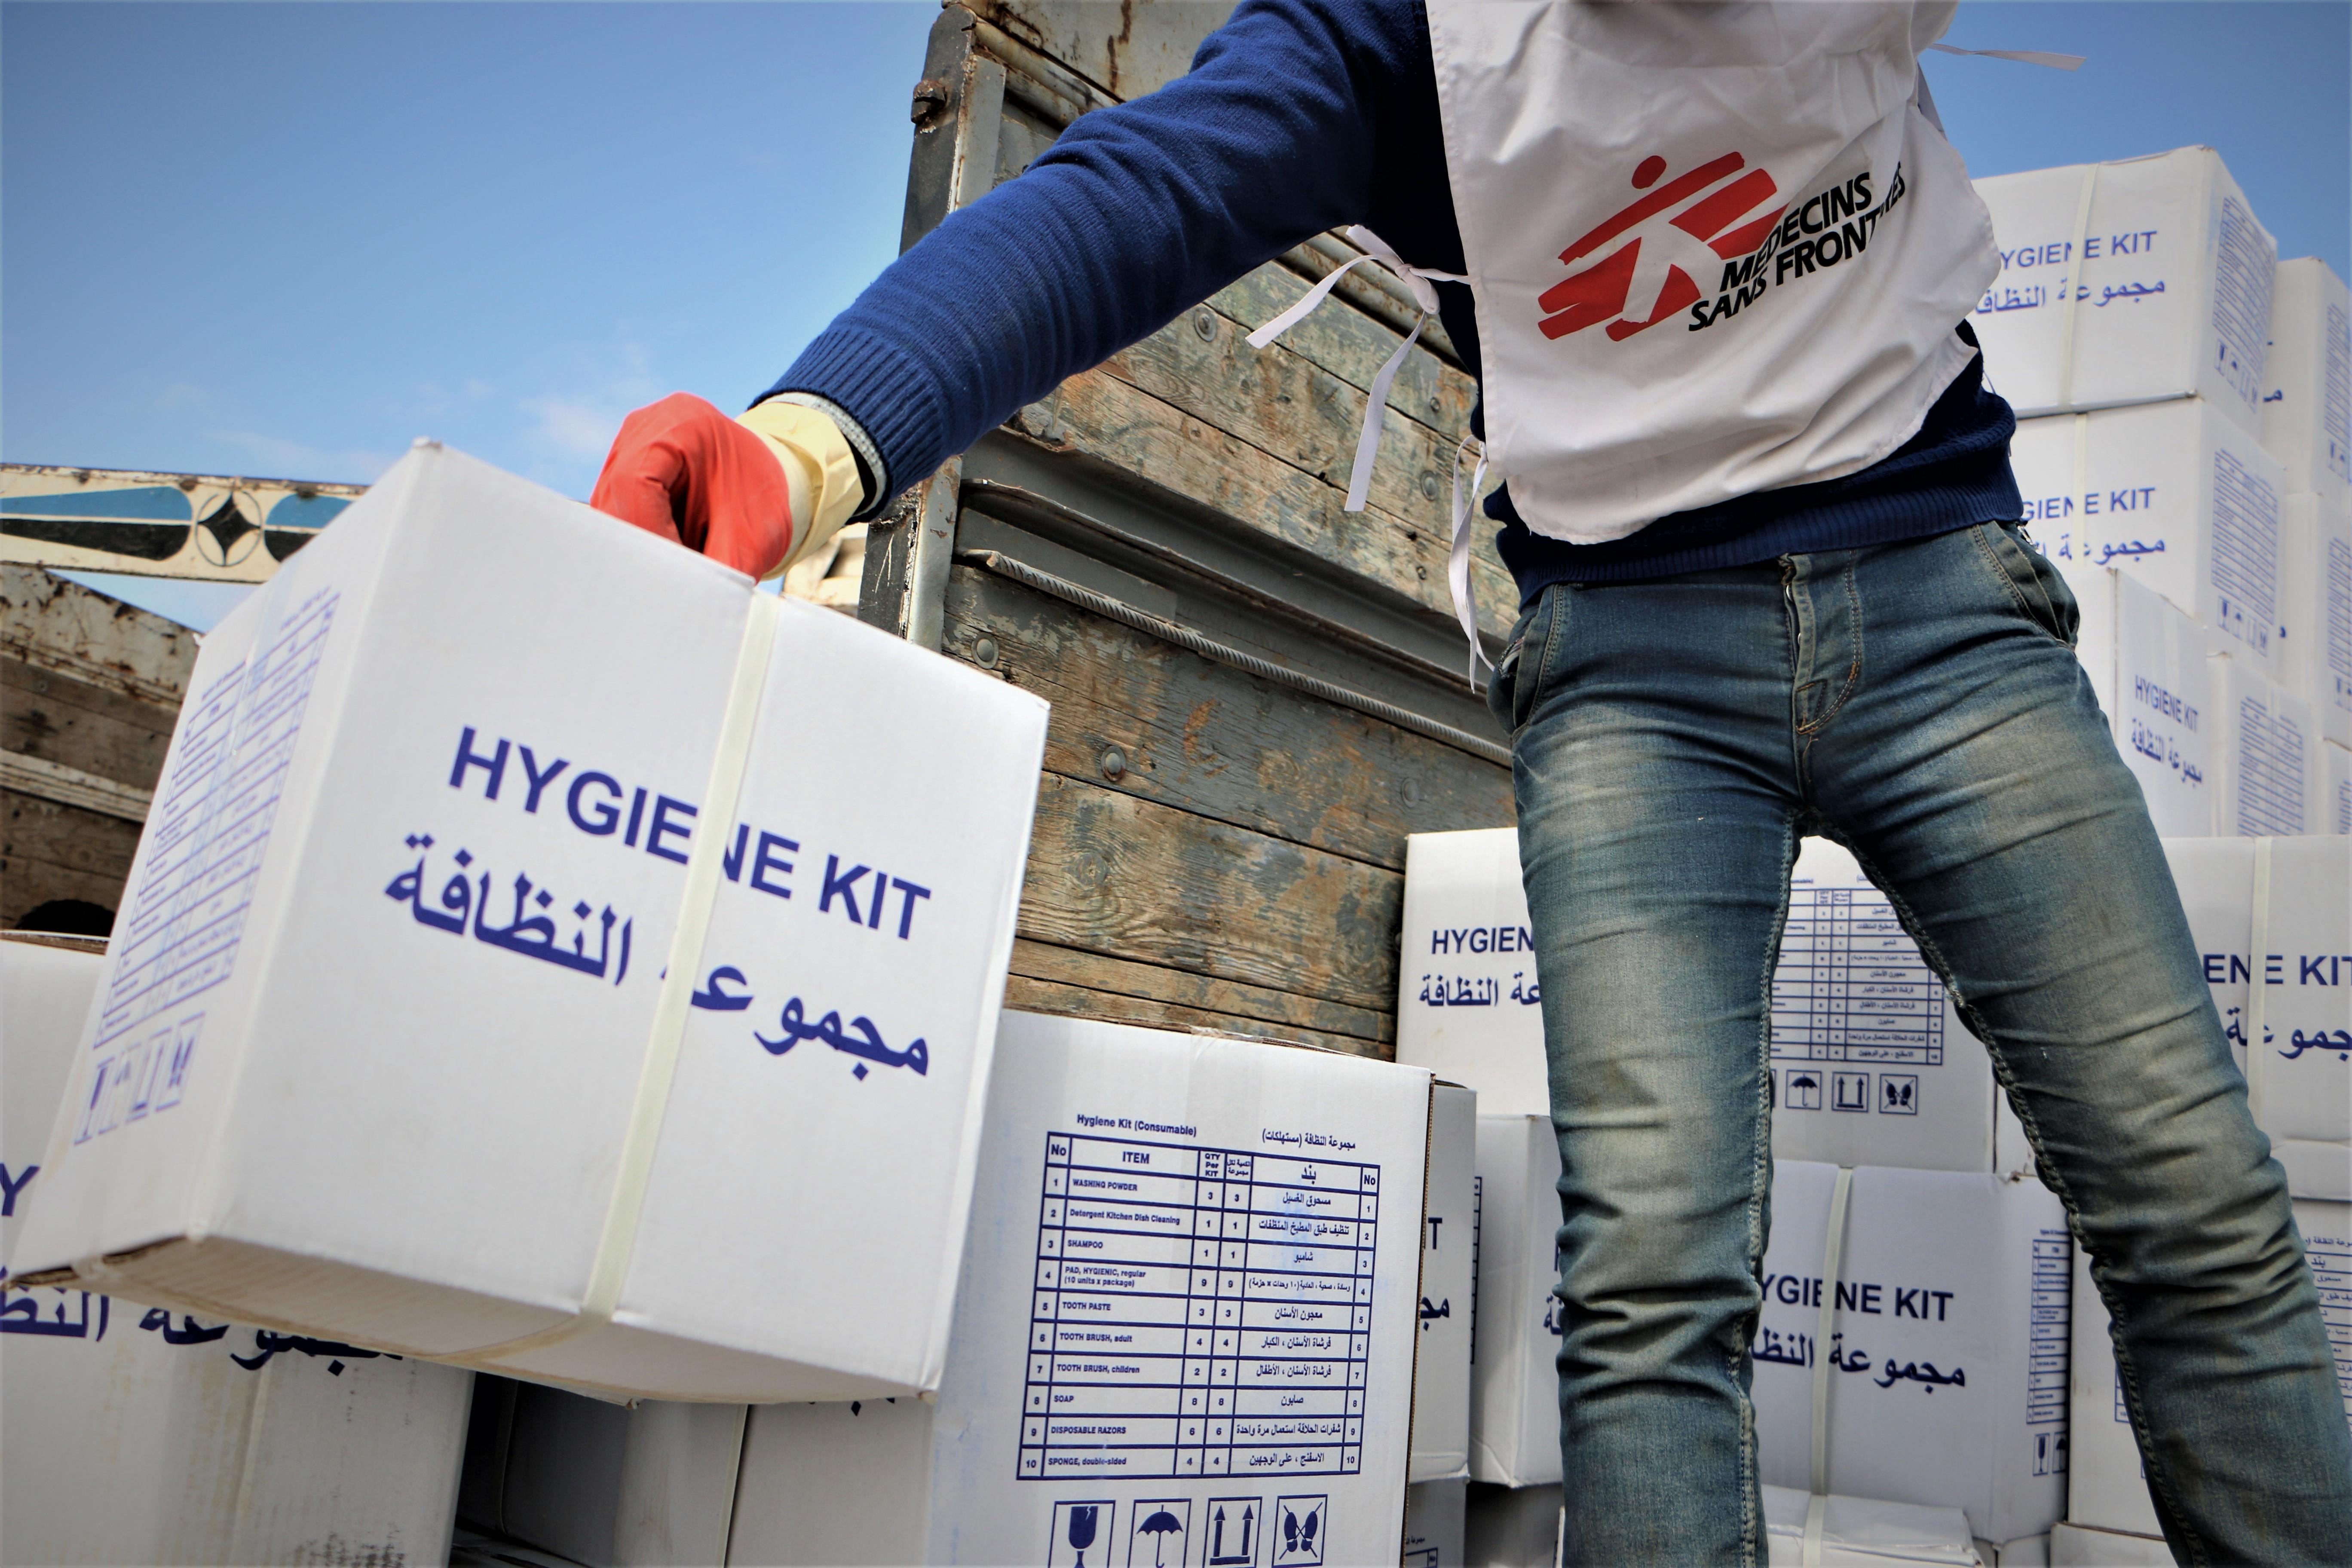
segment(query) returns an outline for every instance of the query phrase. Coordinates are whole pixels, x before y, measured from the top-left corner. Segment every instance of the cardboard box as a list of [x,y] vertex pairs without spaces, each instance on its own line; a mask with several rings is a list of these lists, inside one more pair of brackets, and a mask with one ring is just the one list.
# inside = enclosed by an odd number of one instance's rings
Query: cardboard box
[[937,1403],[770,1405],[753,1410],[743,1455],[731,1558],[744,1563],[1013,1563],[1286,1566],[1398,1561],[1402,1539],[1431,1079],[1425,1072],[1337,1054],[1012,1012],[1003,1017],[951,1352]]
[[2282,510],[2279,666],[2281,683],[2312,703],[2320,736],[2340,746],[2352,746],[2352,500],[2326,500],[2312,495],[2290,495]]
[[1562,1334],[1560,1304],[1552,1293],[1558,1280],[1557,1237],[1561,1217],[1558,1184],[1561,1173],[1558,1145],[1549,1116],[1480,1114],[1477,1133],[1477,1315],[1472,1353],[1470,1475],[1476,1481],[1519,1489],[1559,1482],[1561,1470],[1557,1357]]
[[2212,699],[2204,634],[2189,616],[2143,583],[2113,568],[2084,567],[2078,561],[2064,574],[2082,612],[2076,649],[2113,730],[2118,753],[2139,782],[2159,835],[2198,836],[2212,833],[2215,763],[2211,744]]
[[1407,1488],[1403,1568],[1461,1568],[1464,1561],[1466,1479],[1414,1483]]
[[[1978,1568],[1978,1555],[1964,1516],[1959,1509],[1879,1501],[1835,1495],[1825,1497],[1820,1562],[1823,1568],[1873,1568],[1885,1563],[1936,1563],[1956,1568]],[[1769,1485],[1759,1489],[1768,1533],[1769,1562],[1776,1568],[1800,1568],[1805,1562],[1803,1543],[1811,1501],[1810,1494],[1800,1489]]]
[[1773,1152],[1777,1159],[1979,1172],[1995,1170],[1997,1152],[2022,1159],[2023,1132],[1995,1085],[1989,1052],[1963,1026],[1952,999],[1901,925],[1890,902],[1844,848],[1825,839],[1807,838],[1795,866],[1772,994]]
[[2320,749],[2322,785],[2320,832],[2335,835],[2352,835],[2352,750],[2326,742]]
[[2050,1562],[2051,1536],[2048,1531],[2002,1543],[1991,1542],[1979,1538],[1975,1543],[1979,1556],[1987,1568],[2046,1568]]
[[459,1508],[461,1521],[593,1568],[633,1568],[636,1565],[718,1564],[725,1561],[748,1408],[742,1405],[647,1401],[630,1406],[552,1388],[484,1375],[478,1386]]
[[1815,1367],[1828,1382],[1828,1490],[1842,1495],[1962,1509],[1974,1535],[2002,1542],[2041,1533],[2062,1514],[2066,1487],[2067,1318],[2071,1244],[2059,1200],[2037,1183],[1986,1174],[1864,1168],[1853,1173],[1828,1363],[1817,1358],[1823,1259],[1837,1168],[1820,1164],[1778,1162],[1752,1384],[1762,1479],[1772,1485],[1808,1485]]
[[[1043,701],[820,607],[759,595],[743,575],[456,453],[421,446],[206,638],[131,879],[106,981],[16,1262],[156,1304],[629,1394],[724,1401],[916,1392],[939,1380],[1042,747]],[[736,774],[713,767],[741,650],[763,624],[773,648],[744,666],[749,762],[720,835],[695,838],[696,803],[723,799]],[[693,848],[717,856],[706,939],[673,952]],[[957,784],[952,813],[907,810],[907,790],[950,764]],[[668,969],[682,1029],[673,1058],[652,1047]],[[611,1313],[583,1312],[602,1257]]]
[[[317,1340],[140,1306],[79,1289],[0,1286],[0,1450],[6,1454],[6,1507],[0,1518],[0,1561],[9,1564],[440,1561],[448,1549],[471,1373]],[[0,938],[0,1245],[13,1246],[30,1194],[38,1190],[50,1110],[63,1090],[105,963],[94,953],[11,937]]]
[[[2295,1196],[2352,1201],[2352,840],[2330,837],[2273,840],[2267,948],[2263,960],[2262,1083],[2248,1086],[2257,1122],[2270,1134]],[[2166,839],[2164,847],[2218,1012],[2242,1069],[2248,1069],[2255,842],[2247,838]]]
[[[2032,1157],[2012,1111],[1996,1092],[1988,1053],[1963,1027],[1943,988],[1849,853],[1824,839],[1806,839],[1792,878],[1790,902],[1772,995],[1776,1157],[1978,1171],[2025,1169]],[[1477,1089],[1481,1115],[1549,1116],[1549,1089],[1515,829],[1415,835],[1409,839],[1397,1057]],[[2140,620],[2149,596],[2127,584]],[[2201,653],[2189,666],[2204,677]]]
[[1563,1516],[1561,1487],[1556,1483],[1514,1489],[1472,1482],[1465,1499],[1465,1562],[1471,1568],[1554,1568],[1560,1562]]
[[2152,588],[2221,639],[2217,646],[2271,672],[2279,608],[2280,506],[2285,493],[2283,471],[2252,433],[2200,398],[2071,416],[2020,421],[2011,454],[2031,531],[2042,548],[2070,574],[2111,565]]
[[2261,408],[2263,441],[2285,468],[2289,489],[2343,500],[2352,493],[2352,306],[2344,282],[2317,257],[2281,260],[2276,269]]
[[2208,658],[2212,682],[2216,791],[2214,832],[2221,835],[2290,837],[2318,833],[2322,820],[2320,739],[2314,705],[2242,660],[2215,653]]
[[[2069,1524],[2149,1538],[2161,1533],[2120,1393],[2107,1313],[2092,1283],[2086,1254],[2075,1263],[2071,1392],[2073,1447]],[[2352,1205],[2299,1200],[2294,1204],[2294,1218],[2319,1287],[2348,1418],[2352,1420]],[[2053,1561],[2103,1562],[2108,1559],[2060,1556],[2061,1544],[2053,1540]]]
[[2175,1560],[2162,1538],[2115,1532],[2061,1523],[2052,1530],[2049,1563],[2055,1568],[2170,1568]]
[[1984,349],[1989,381],[2022,416],[2198,396],[2211,400],[2250,431],[2258,428],[2277,247],[2212,149],[2188,147],[2162,154],[2095,165],[2074,165],[1980,179],[1974,184],[1991,216],[2002,269],[1970,319]]
[[1398,1007],[1397,1061],[1423,1067],[1477,1091],[1481,1114],[1549,1115],[1549,1097],[1540,995],[1515,828],[1411,835],[1408,838]]
[[1477,1098],[1474,1091],[1441,1081],[1433,1091],[1419,1303],[1419,1333],[1414,1359],[1411,1480],[1432,1483],[1469,1475],[1470,1366],[1477,1215],[1476,1178]]

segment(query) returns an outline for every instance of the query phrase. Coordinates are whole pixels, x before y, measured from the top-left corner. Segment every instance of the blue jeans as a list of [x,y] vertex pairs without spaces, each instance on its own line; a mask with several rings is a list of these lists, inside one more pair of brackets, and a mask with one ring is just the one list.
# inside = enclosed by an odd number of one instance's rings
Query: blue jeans
[[1748,1346],[1759,1311],[1770,1173],[1768,1001],[1800,838],[1820,834],[1853,850],[1957,996],[2067,1211],[2114,1320],[2123,1387],[2167,1540],[2182,1563],[2352,1564],[2352,1442],[2281,1169],[2254,1125],[2153,826],[2071,647],[2076,607],[2062,581],[2011,526],[1988,523],[1927,539],[1641,582],[1549,587],[1521,620],[1489,699],[1513,733],[1518,831],[1543,993],[1552,1108],[1562,1159],[1560,1384],[1569,1563],[1765,1563]]

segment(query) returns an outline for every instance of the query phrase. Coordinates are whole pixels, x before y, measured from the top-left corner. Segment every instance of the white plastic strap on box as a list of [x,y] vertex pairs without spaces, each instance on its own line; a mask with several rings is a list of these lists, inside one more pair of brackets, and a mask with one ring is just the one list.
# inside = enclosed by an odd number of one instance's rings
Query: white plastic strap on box
[[689,847],[684,890],[604,1224],[581,1307],[572,1317],[544,1330],[443,1359],[469,1363],[505,1359],[557,1343],[612,1321],[630,1263],[715,899],[721,879],[728,825],[733,823],[782,612],[779,596],[753,592],[701,810]]
[[1830,1209],[1823,1265],[1822,1289],[1812,1354],[1810,1489],[1802,1553],[1803,1568],[1822,1568],[1823,1531],[1828,1490],[1828,1412],[1832,1345],[1839,1275],[1842,1269],[1844,1237],[1853,1170],[1842,1165],[1838,1170]]
[[2102,164],[2094,163],[2086,169],[2078,200],[2078,206],[2070,251],[2061,313],[2061,354],[2056,402],[2061,411],[2073,407],[2076,349],[2077,300],[2088,292],[2083,283],[2084,258],[2095,194]]
[[[2088,414],[2077,413],[2073,417],[2073,468],[2074,489],[2068,501],[2069,508],[2083,507],[2082,516],[2088,516],[2086,499],[2089,492],[2087,475],[2090,438],[2090,419]],[[2072,542],[2077,559],[2091,561],[2087,541],[2084,536],[2082,525],[2078,524],[2074,531],[2075,536]]]
[[2266,980],[2274,839],[2268,836],[2254,838],[2250,940],[2250,972],[2247,1000],[2242,1017],[2247,1052],[2246,1079],[2250,1111],[2258,1125],[2266,1121],[2268,1063],[2272,1053],[2266,1048]]

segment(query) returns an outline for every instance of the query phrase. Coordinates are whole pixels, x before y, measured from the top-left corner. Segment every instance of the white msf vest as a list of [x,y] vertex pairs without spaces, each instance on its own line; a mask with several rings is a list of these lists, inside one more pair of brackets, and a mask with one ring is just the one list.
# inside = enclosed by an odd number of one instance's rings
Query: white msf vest
[[1768,489],[1853,474],[1894,452],[1975,352],[1954,334],[2000,268],[1990,221],[1958,154],[1920,107],[1918,58],[1949,24],[1958,0],[1899,3],[1532,4],[1496,0],[1427,0],[1448,170],[1477,317],[1487,458],[1534,532],[1581,543],[1624,538],[1659,517]]

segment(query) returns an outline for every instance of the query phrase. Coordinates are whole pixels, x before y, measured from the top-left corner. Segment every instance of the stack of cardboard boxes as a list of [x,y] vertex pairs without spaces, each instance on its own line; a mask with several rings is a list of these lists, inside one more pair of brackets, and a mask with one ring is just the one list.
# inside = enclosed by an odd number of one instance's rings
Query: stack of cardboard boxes
[[2195,146],[2148,158],[2011,174],[1977,182],[1993,218],[2003,270],[1972,317],[1990,381],[2021,416],[2012,454],[2032,537],[2065,574],[2084,609],[2081,651],[2125,759],[2141,779],[2160,831],[2171,835],[2301,835],[2351,831],[2351,756],[2326,751],[2352,743],[2352,521],[2346,474],[2352,385],[2344,285],[2316,258],[2284,261],[2215,153]]
[[[2058,1202],[2024,1173],[2031,1158],[2016,1122],[1995,1092],[1988,1060],[1886,903],[1841,848],[1809,839],[1796,871],[1790,920],[1773,992],[1775,1213],[1754,1384],[1765,1481],[1809,1489],[1813,1382],[1828,1380],[1828,1490],[1862,1531],[1875,1505],[1942,1508],[1953,1560],[1964,1562],[1974,1537],[2011,1563],[2036,1561],[2064,1500],[2069,1243]],[[1512,830],[1414,836],[1408,853],[1398,1058],[1478,1089],[1480,1214],[1468,1561],[1521,1565],[1548,1561],[1557,1534],[1559,1303],[1554,1297],[1559,1157],[1549,1122],[1538,985]],[[1827,1231],[1839,1164],[1854,1168],[1829,1347],[1816,1353]]]

